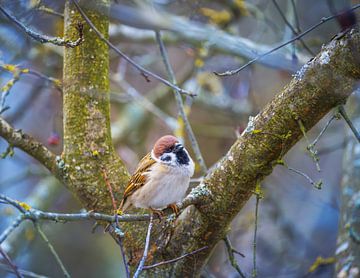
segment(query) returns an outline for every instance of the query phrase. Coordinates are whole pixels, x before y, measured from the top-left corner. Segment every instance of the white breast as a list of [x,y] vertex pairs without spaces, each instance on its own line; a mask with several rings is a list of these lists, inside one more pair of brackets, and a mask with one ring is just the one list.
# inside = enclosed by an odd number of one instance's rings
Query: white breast
[[173,167],[157,163],[153,165],[147,177],[148,180],[144,186],[136,191],[131,197],[131,203],[136,207],[145,208],[162,209],[171,204],[182,201],[189,186],[190,178],[193,174],[194,170],[194,165],[192,161],[188,166]]

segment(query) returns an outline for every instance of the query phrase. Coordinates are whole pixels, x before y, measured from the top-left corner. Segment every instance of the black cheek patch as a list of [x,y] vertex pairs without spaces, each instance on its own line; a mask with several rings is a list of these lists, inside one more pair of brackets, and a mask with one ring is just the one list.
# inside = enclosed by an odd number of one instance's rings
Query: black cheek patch
[[189,158],[187,154],[184,150],[182,150],[176,153],[177,161],[180,165],[188,165],[189,163]]

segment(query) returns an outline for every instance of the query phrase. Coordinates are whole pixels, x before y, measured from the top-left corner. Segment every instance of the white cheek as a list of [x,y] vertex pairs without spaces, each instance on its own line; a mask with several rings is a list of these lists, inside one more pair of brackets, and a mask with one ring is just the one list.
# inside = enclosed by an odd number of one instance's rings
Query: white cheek
[[[160,159],[162,163],[174,166],[178,165],[177,164],[177,159],[176,154],[171,152],[172,153],[166,153],[161,156]],[[163,160],[166,159],[168,160]]]

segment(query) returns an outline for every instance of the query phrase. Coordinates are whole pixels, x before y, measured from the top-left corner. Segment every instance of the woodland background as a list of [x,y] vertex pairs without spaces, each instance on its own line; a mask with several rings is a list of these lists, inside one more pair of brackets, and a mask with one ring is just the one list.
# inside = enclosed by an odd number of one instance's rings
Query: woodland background
[[[339,230],[342,189],[349,170],[359,171],[359,160],[350,160],[356,146],[354,137],[344,120],[333,120],[316,146],[321,172],[317,171],[316,165],[306,148],[318,135],[336,111],[334,109],[307,134],[308,140],[302,139],[286,155],[284,159],[289,167],[299,170],[316,182],[322,180],[322,190],[316,189],[307,179],[283,166],[278,166],[261,184],[263,197],[259,204],[256,259],[258,277],[332,277],[335,272],[334,260]],[[215,31],[207,40],[190,34],[185,25],[178,25],[162,34],[174,72],[181,87],[198,95],[193,98],[185,97],[185,107],[205,161],[209,168],[220,159],[246,127],[250,116],[255,116],[291,79],[297,70],[337,34],[355,23],[360,11],[356,10],[321,25],[295,43],[284,46],[268,59],[262,59],[233,76],[219,77],[212,72],[221,72],[239,67],[248,61],[243,49],[216,43],[222,40]],[[177,16],[190,23],[194,21],[221,29],[235,37],[250,40],[248,52],[255,57],[265,49],[289,40],[295,36],[292,28],[299,33],[320,22],[323,17],[331,16],[360,3],[346,0],[298,1],[238,0],[218,1],[154,0],[149,7]],[[62,78],[63,47],[35,42],[1,14],[0,19],[0,62],[34,70],[56,79],[49,82],[37,76],[25,74],[12,86],[6,102],[10,108],[1,115],[13,126],[33,136],[59,156],[62,151],[62,95],[59,85]],[[112,141],[131,174],[141,157],[147,153],[158,137],[172,133],[184,139],[187,146],[191,149],[183,123],[178,117],[174,95],[168,87],[155,80],[147,82],[139,72],[114,53],[110,51]],[[67,223],[42,223],[42,228],[57,251],[68,271],[75,277],[118,277],[122,267],[118,247],[100,228],[91,234],[92,221]],[[75,212],[83,209],[77,199],[36,161],[18,149],[14,149],[14,154],[0,159],[0,192],[44,211]],[[114,1],[113,5],[122,9],[123,13],[112,16],[110,26],[110,40],[125,53],[141,65],[162,76],[167,76],[153,31],[147,30],[148,19],[125,8],[138,9],[144,1]],[[21,227],[1,245],[19,268],[52,277],[62,277],[61,270],[31,223],[23,223]],[[1,0],[0,5],[26,25],[42,33],[63,37],[63,1],[41,1]],[[229,238],[235,248],[246,256],[234,256],[242,271],[250,276],[253,268],[253,244],[256,198],[252,197],[232,223]],[[204,277],[238,277],[238,273],[230,264],[224,243],[220,241],[203,272]],[[345,108],[355,124],[359,122],[359,92],[354,92]],[[16,215],[15,210],[0,204],[0,230],[6,229]],[[3,68],[0,73],[0,83],[3,87],[14,76]],[[5,263],[2,259],[0,266],[0,277],[11,277]],[[6,152],[7,142],[0,138],[0,152]],[[192,186],[202,176],[199,164]],[[320,256],[326,260],[324,264],[314,264]]]

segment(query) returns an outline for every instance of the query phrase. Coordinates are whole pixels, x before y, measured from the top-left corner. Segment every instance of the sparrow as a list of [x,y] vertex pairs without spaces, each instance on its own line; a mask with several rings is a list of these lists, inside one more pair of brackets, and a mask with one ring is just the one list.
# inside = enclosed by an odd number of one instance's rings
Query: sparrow
[[190,182],[190,178],[194,173],[194,163],[188,152],[175,136],[167,135],[158,139],[152,149],[139,163],[134,173],[131,177],[125,190],[119,209],[124,213],[129,207],[144,208],[149,209],[155,214],[162,215],[161,210],[167,207],[172,208],[175,213],[178,214],[178,210],[176,203],[181,201],[184,197]]

